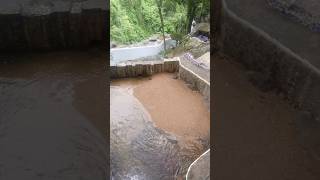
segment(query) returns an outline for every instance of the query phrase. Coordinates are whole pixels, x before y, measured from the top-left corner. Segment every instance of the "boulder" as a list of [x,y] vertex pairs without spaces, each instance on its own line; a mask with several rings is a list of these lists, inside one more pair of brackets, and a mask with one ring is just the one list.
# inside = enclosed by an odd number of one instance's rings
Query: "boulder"
[[199,34],[209,35],[210,33],[210,24],[208,23],[198,23],[200,24],[196,24],[194,28],[193,27],[193,31],[190,34],[191,36],[195,36]]

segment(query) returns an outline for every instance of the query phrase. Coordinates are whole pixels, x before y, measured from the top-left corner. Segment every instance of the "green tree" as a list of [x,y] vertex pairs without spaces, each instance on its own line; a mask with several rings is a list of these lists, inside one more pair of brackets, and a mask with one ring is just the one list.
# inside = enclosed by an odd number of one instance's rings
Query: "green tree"
[[158,33],[163,35],[166,34],[180,34],[174,37],[177,37],[183,36],[188,33],[193,19],[200,19],[198,18],[209,13],[209,0],[187,0],[110,0],[110,12],[111,40],[119,43],[128,44],[140,41],[154,34]]

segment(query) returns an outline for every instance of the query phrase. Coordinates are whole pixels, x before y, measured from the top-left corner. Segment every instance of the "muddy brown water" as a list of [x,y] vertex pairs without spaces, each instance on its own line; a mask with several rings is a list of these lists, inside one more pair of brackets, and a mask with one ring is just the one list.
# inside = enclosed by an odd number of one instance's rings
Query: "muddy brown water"
[[189,165],[208,148],[209,144],[210,122],[209,111],[205,104],[203,99],[199,92],[193,91],[181,80],[173,79],[174,75],[165,73],[152,76],[152,79],[144,78],[117,80],[111,83],[110,94],[111,132],[110,136],[111,144],[111,164],[112,178],[117,179],[176,179],[183,178]]
[[9,55],[1,55],[0,68],[0,179],[23,179],[27,180],[46,179],[88,179],[105,180],[107,176],[107,143],[106,139],[107,121],[107,100],[106,57],[105,53],[99,50],[91,50],[87,52],[61,52],[37,54]]
[[215,69],[214,77],[215,81],[212,94],[213,100],[213,127],[212,131],[214,151],[213,156],[213,166],[214,172],[212,177],[217,180],[247,180],[251,179],[268,180],[282,180],[286,179],[295,180],[313,180],[320,179],[320,160],[314,152],[317,148],[305,144],[314,139],[319,151],[319,127],[312,123],[308,116],[291,107],[288,103],[272,92],[261,92],[248,81],[250,74],[241,66],[228,58],[220,56],[215,56],[213,62]]

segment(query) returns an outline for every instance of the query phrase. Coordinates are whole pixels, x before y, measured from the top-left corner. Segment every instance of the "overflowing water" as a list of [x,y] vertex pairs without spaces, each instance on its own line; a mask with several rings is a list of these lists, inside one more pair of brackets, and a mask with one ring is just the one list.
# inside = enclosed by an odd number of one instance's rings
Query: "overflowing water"
[[[202,153],[209,147],[209,119],[208,110],[202,102],[201,96],[184,85],[180,80],[174,80],[170,74],[162,74],[153,76],[152,80],[144,79],[130,79],[113,82],[110,88],[110,106],[111,118],[110,126],[111,130],[110,137],[110,151],[112,179],[137,179],[141,180],[148,179],[166,179],[170,180],[175,179],[180,179],[185,176],[188,166]],[[162,96],[167,93],[165,88],[158,88],[163,87],[163,83],[171,87],[166,90],[170,91],[171,95],[183,100],[178,101],[173,98]],[[193,105],[200,109],[193,110]],[[176,101],[172,104],[166,100]],[[172,82],[177,85],[171,86]],[[152,95],[148,91],[153,91]],[[162,111],[167,111],[165,115]],[[148,95],[153,96],[149,99]],[[189,105],[190,101],[194,103]]]
[[64,52],[37,54],[25,54],[17,56],[9,55],[1,56],[0,65],[0,179],[23,179],[27,180],[48,179],[74,180],[83,179],[89,179],[104,180],[107,175],[107,143],[106,139],[107,113],[106,75],[105,70],[106,56],[98,50],[93,50],[89,52]]

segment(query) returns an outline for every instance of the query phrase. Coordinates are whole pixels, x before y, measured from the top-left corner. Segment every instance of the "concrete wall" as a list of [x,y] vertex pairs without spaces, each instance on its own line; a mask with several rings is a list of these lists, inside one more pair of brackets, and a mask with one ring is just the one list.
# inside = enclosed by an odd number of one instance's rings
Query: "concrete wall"
[[107,40],[107,29],[109,20],[107,14],[107,2],[102,0],[85,0],[81,2],[65,1],[52,1],[46,0],[40,1],[20,0],[17,2],[13,1],[4,1],[0,3],[1,8],[0,9],[0,51],[19,51],[42,50],[53,50],[79,48],[85,48],[92,45],[99,44],[106,44]]
[[222,47],[223,52],[245,66],[252,75],[252,82],[257,86],[263,90],[272,90],[282,94],[287,99],[296,106],[312,113],[313,118],[320,122],[320,71],[312,65],[305,59],[302,58],[284,46],[279,42],[271,37],[266,33],[239,17],[229,9],[225,1],[223,0]]
[[181,64],[179,66],[179,78],[183,80],[192,86],[192,88],[193,88],[199,91],[205,99],[206,103],[207,101],[210,107],[210,82],[208,82],[204,79],[200,77],[200,76],[196,74],[191,70]]

